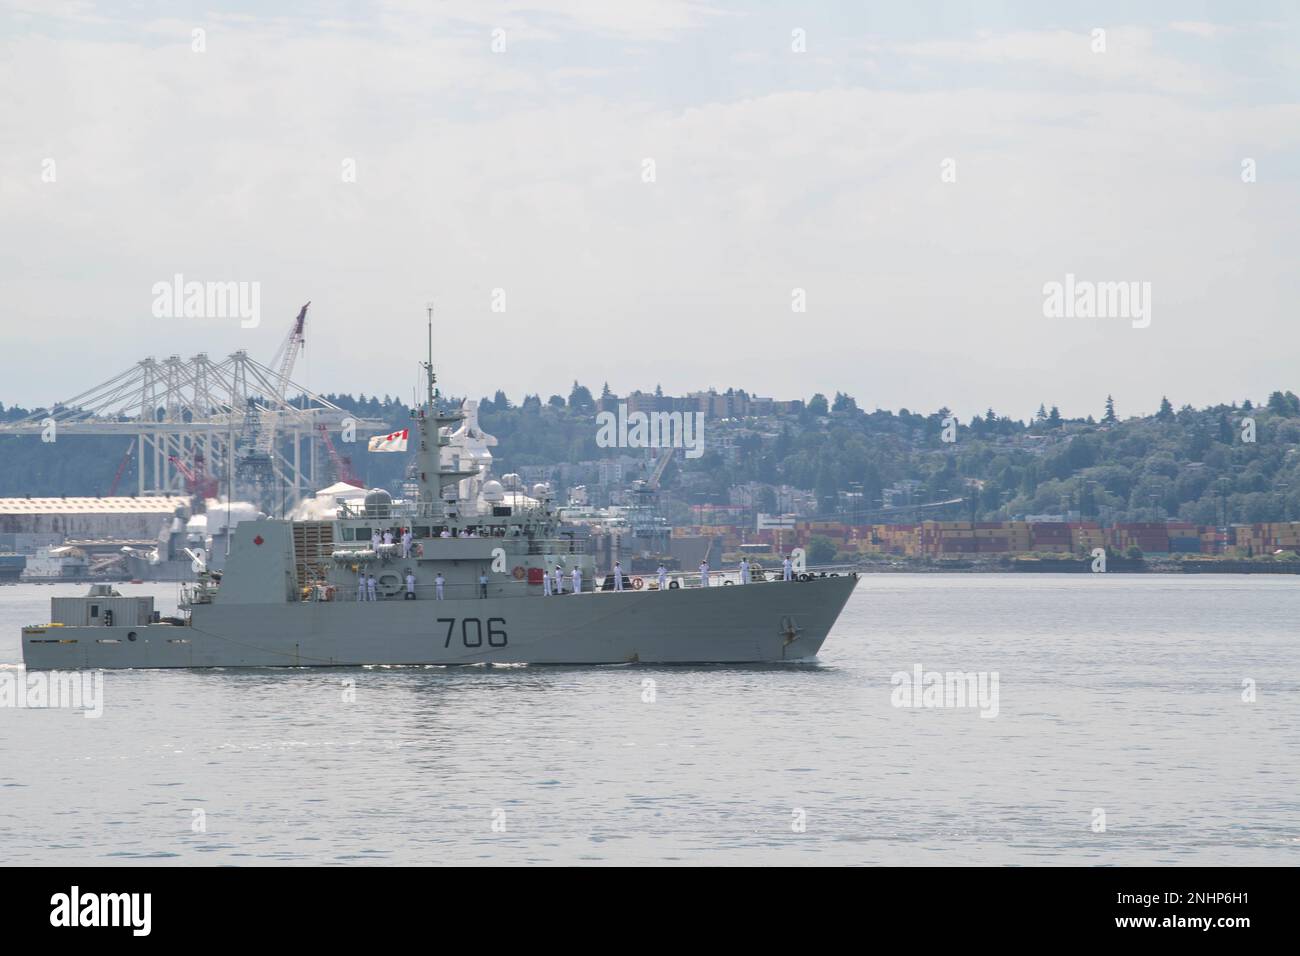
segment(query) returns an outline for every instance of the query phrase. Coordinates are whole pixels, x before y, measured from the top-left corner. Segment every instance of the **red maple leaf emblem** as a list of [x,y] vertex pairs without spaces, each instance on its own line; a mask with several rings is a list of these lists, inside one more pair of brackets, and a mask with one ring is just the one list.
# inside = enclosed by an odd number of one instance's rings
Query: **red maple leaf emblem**
[[259,534],[253,539],[253,543],[258,546],[262,545],[264,543],[264,539]]

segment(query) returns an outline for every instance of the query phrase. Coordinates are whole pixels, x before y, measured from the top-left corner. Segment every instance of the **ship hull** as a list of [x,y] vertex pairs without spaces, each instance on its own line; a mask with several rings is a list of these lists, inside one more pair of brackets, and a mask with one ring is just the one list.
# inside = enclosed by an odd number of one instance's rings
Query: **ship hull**
[[724,587],[439,601],[313,602],[277,604],[195,605],[189,626],[53,627],[24,629],[22,648],[28,669],[270,667],[394,665],[689,663],[745,663],[802,660],[817,654],[858,581],[854,575]]

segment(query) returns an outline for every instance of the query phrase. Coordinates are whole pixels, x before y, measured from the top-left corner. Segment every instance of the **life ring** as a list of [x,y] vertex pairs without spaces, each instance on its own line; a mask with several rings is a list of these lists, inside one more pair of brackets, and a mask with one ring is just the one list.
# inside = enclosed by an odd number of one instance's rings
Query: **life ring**
[[512,571],[512,576],[517,580],[523,580],[526,575],[526,569],[522,566],[515,566]]
[[680,588],[680,583],[676,580],[671,580],[668,585],[669,589],[676,589]]
[[805,572],[798,575],[797,579],[801,582],[806,582],[811,580],[811,575]]
[[733,582],[729,580],[725,580],[723,583],[724,586],[729,586],[733,585],[734,582]]
[[422,557],[424,552],[422,544],[417,542],[412,545],[411,551],[412,555],[418,558]]
[[644,583],[641,577],[634,577],[632,580],[632,585],[634,590],[642,590]]

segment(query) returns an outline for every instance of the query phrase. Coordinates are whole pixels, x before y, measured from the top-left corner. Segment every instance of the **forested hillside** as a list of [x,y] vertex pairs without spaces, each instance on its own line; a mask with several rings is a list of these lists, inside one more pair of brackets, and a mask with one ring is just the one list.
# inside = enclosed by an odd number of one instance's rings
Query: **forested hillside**
[[[1174,517],[1202,524],[1216,523],[1226,511],[1230,521],[1300,520],[1300,398],[1289,392],[1274,392],[1266,402],[1176,409],[1167,400],[1153,415],[1124,417],[1107,401],[1096,418],[1063,419],[1055,408],[1043,408],[1028,422],[990,412],[965,423],[953,423],[946,408],[925,415],[907,410],[864,412],[848,395],[814,396],[801,414],[706,422],[704,457],[675,464],[690,476],[690,499],[726,501],[729,487],[743,483],[783,484],[814,491],[822,512],[842,511],[845,491],[860,492],[864,508],[876,507],[899,482],[914,482],[915,501],[967,497],[979,519],[1071,511],[1107,521],[1139,521]],[[589,390],[575,384],[568,396],[529,396],[517,404],[502,393],[481,400],[480,423],[497,438],[498,475],[528,465],[594,460],[621,452],[596,446],[595,403]],[[34,438],[0,438],[0,495],[107,494],[128,440],[69,438],[47,445]],[[341,446],[368,484],[399,488],[407,456],[367,454],[360,435],[357,446]],[[341,407],[400,426],[409,422],[409,408],[392,398],[329,395]],[[121,491],[134,490],[134,463],[122,477]],[[29,411],[0,407],[0,420],[14,420]]]

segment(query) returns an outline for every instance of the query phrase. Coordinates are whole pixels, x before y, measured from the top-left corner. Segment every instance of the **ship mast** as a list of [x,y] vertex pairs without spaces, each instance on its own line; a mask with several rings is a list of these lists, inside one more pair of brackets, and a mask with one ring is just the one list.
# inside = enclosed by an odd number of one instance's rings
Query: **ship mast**
[[420,444],[418,456],[419,485],[426,502],[435,503],[443,499],[444,488],[457,484],[461,479],[477,475],[477,470],[453,470],[442,467],[440,449],[448,441],[440,435],[442,427],[460,422],[464,416],[458,411],[444,413],[439,410],[440,398],[433,366],[433,307],[431,302],[427,305],[428,339],[428,355],[424,365],[426,381],[426,405],[418,415],[412,409],[412,416],[418,418]]
[[433,370],[432,355],[433,327],[433,307],[431,303],[427,306],[428,326],[428,351],[427,360],[424,364],[426,372],[427,390],[426,404],[429,413],[433,412],[434,401],[436,396],[435,389],[436,377]]

